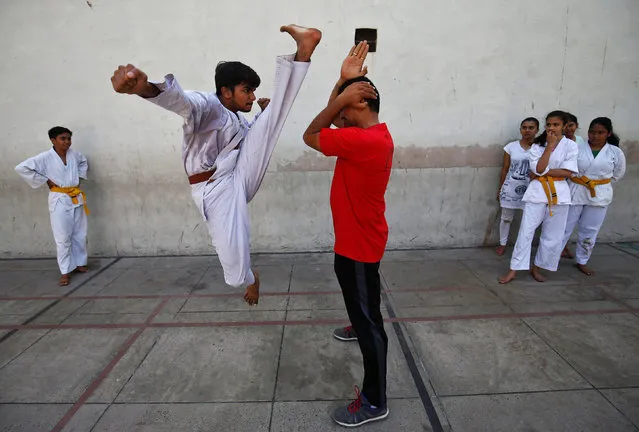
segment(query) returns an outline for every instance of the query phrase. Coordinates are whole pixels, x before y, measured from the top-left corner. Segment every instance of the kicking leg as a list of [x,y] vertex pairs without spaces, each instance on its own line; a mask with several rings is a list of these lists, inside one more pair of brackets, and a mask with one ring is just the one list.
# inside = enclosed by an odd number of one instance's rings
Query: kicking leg
[[293,37],[297,45],[297,51],[294,60],[297,62],[310,62],[311,57],[315,49],[321,40],[322,34],[318,29],[312,28],[307,28],[292,24],[280,27],[280,31],[288,33]]
[[296,56],[281,56],[277,58],[276,63],[275,84],[272,98],[266,110],[257,118],[244,139],[241,145],[235,173],[243,179],[246,193],[246,200],[251,201],[259,188],[266,172],[272,154],[287,117],[290,111],[308,70],[310,58],[321,37],[319,30],[293,26],[284,26],[281,30],[289,33],[296,41],[298,50]]
[[212,184],[208,185],[204,193],[204,209],[211,238],[224,272],[225,283],[234,287],[248,286],[244,299],[251,305],[257,304],[259,297],[259,280],[250,269],[250,234],[248,208],[242,185],[233,175],[228,175]]

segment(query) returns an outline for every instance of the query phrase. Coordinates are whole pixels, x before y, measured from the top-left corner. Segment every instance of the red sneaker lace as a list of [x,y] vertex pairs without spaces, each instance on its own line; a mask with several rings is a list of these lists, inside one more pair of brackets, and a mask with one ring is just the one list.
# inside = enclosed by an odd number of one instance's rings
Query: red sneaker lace
[[348,326],[344,328],[344,330],[348,335],[349,333],[349,335],[353,333],[353,326]]
[[353,414],[358,412],[361,408],[362,406],[362,402],[361,395],[359,387],[355,386],[354,389],[357,397],[353,402],[349,404],[347,408],[349,413]]

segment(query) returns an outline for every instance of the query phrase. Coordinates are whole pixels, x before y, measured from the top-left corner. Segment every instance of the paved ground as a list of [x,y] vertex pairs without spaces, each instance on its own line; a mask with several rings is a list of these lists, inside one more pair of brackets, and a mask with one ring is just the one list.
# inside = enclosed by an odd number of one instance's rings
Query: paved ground
[[[260,255],[255,260],[263,281],[263,296],[257,308],[245,306],[240,293],[223,285],[219,267],[213,257],[93,259],[91,274],[76,276],[69,287],[56,287],[57,272],[54,260],[0,261],[0,431],[189,431],[337,431],[328,416],[332,407],[354,396],[352,386],[362,379],[361,358],[356,345],[331,339],[332,328],[347,322],[329,254],[301,255]],[[508,268],[508,257],[499,258],[489,249],[389,252],[382,265],[385,286],[384,301],[390,343],[389,364],[390,419],[364,429],[371,431],[567,431],[637,431],[639,426],[639,246],[635,244],[598,245],[591,263],[598,272],[594,278],[583,276],[564,259],[561,270],[542,285],[523,275],[507,287],[498,285],[495,279]]]

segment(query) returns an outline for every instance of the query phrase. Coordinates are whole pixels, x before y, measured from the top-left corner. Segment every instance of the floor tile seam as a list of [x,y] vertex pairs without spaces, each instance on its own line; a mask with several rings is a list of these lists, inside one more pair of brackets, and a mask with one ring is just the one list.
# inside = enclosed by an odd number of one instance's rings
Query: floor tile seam
[[520,390],[506,391],[486,392],[464,393],[450,393],[438,395],[442,399],[453,398],[476,397],[510,396],[523,395],[540,395],[556,393],[586,392],[597,392],[597,388],[590,386],[586,387],[577,387],[563,388],[539,390]]
[[[0,296],[0,302],[6,302],[53,301],[57,300],[72,301],[94,301],[119,300],[152,300],[165,298],[174,299],[178,299],[235,298],[242,298],[244,294],[228,293],[213,293],[209,294],[152,294],[146,295],[142,294],[102,295],[78,296]],[[447,292],[466,291],[473,291],[485,289],[485,286],[444,286],[441,287],[407,288],[387,289],[383,291],[387,293],[398,294]],[[342,294],[340,290],[334,289],[335,290],[315,291],[269,291],[260,293],[261,297],[310,297],[317,296],[338,295]],[[117,279],[117,278],[110,282],[97,293],[98,294]]]
[[109,405],[117,404],[118,399],[123,392],[125,388],[130,382],[135,374],[154,349],[158,342],[158,340],[156,339],[140,361],[134,368],[127,380],[121,387],[113,399],[109,403]]
[[585,382],[593,389],[598,391],[596,387],[582,372],[578,370],[576,366],[571,362],[563,355],[545,338],[540,335],[524,317],[519,320],[538,338],[567,365]]
[[639,423],[636,423],[629,417],[619,408],[617,406],[610,398],[599,389],[596,389],[599,394],[617,411],[620,415],[636,428],[638,428],[639,430]]
[[634,253],[629,251],[624,248],[620,247],[615,243],[610,243],[609,246],[632,257],[635,258],[639,258],[639,255],[637,255]]
[[[429,391],[422,377],[414,354],[411,350],[401,325],[399,322],[395,322],[391,325],[398,339],[399,345],[409,369],[413,382],[417,389],[423,407],[425,411],[433,432],[443,432],[444,430],[436,408],[435,407]],[[381,296],[382,303],[386,305],[387,310],[391,318],[397,318],[389,295],[382,291]],[[388,284],[385,274],[382,271],[381,278],[381,284],[387,288]]]
[[167,298],[158,303],[156,307],[149,315],[142,326],[125,340],[118,350],[115,356],[99,374],[96,378],[92,380],[87,388],[79,398],[54,427],[50,432],[60,432],[74,417],[84,404],[104,381],[142,334],[155,317],[159,314],[169,301]]
[[[113,265],[119,260],[115,259],[91,275],[85,280],[78,284],[79,285],[66,293],[63,297],[67,297],[103,272]],[[56,300],[51,303],[40,310],[33,315],[22,323],[23,326],[28,324],[36,319],[41,316],[60,302],[62,300]],[[17,333],[20,329],[14,329],[5,334],[0,337],[0,344],[1,344]],[[38,339],[38,341],[47,334],[50,332],[46,332],[42,337]],[[32,343],[27,349],[31,348],[33,345]],[[19,354],[22,355],[26,350],[26,349]],[[15,356],[11,361],[15,360]]]
[[[281,364],[284,337],[286,329],[286,325],[283,325],[280,340],[277,364],[272,396],[272,403],[270,409],[269,422],[268,427],[268,431],[271,431],[274,413],[274,404],[276,397],[279,380],[279,375]],[[289,271],[288,286],[288,292],[290,292],[292,283],[292,278],[294,266],[292,264]],[[286,307],[284,311],[284,321],[287,321],[288,315],[288,308],[290,304],[290,295],[286,300]]]
[[[87,402],[82,406],[109,406],[116,407],[120,406],[153,405],[229,405],[252,404],[280,404],[303,403],[317,403],[326,402],[333,403],[350,402],[353,400],[346,397],[342,398],[299,399],[279,399],[273,400],[269,399],[257,400],[219,400],[197,401],[115,401],[111,403],[101,402]],[[40,402],[2,402],[0,406],[5,405],[32,405],[36,406],[45,405],[71,405],[74,403]],[[406,396],[404,397],[388,397],[388,401],[420,401],[419,396]]]
[[139,337],[144,330],[144,328],[140,328],[130,335],[129,335],[123,344],[121,344],[115,355],[107,365],[106,367],[102,369],[98,376],[89,383],[89,385],[81,395],[50,432],[60,432],[72,419],[104,380]]
[[[45,329],[62,330],[116,329],[130,328],[135,329],[144,327],[155,328],[236,327],[255,327],[289,325],[293,326],[318,325],[340,325],[348,321],[347,319],[319,319],[315,320],[276,320],[254,321],[221,321],[177,322],[167,321],[144,323],[63,324],[0,325],[0,330],[41,330]],[[575,310],[540,312],[499,313],[487,314],[444,315],[420,317],[416,316],[402,317],[390,317],[383,320],[387,323],[411,323],[457,321],[497,320],[510,319],[545,318],[577,316],[598,316],[622,314],[632,314],[639,309],[635,308],[631,310],[624,308],[617,309],[589,310]],[[282,312],[285,310],[275,310],[272,312]],[[324,309],[333,311],[342,309]],[[291,310],[292,313],[299,310]]]

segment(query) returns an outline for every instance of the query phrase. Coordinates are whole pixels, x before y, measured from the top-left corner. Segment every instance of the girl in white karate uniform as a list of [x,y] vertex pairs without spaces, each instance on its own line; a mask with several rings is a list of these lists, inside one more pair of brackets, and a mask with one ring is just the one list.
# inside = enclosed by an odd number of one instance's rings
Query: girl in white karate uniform
[[566,245],[576,225],[578,234],[576,250],[576,265],[578,269],[587,275],[592,275],[593,271],[586,266],[593,251],[598,233],[605,218],[608,207],[613,197],[613,189],[612,184],[620,180],[625,175],[626,163],[624,153],[619,147],[619,137],[614,133],[611,119],[604,117],[598,117],[591,122],[588,132],[588,143],[579,144],[578,163],[579,174],[572,177],[569,182],[571,193],[572,203],[570,207],[563,241],[564,249],[562,257],[574,258]]
[[566,112],[567,122],[564,128],[564,136],[569,139],[576,142],[578,144],[587,143],[581,136],[575,134],[579,126],[578,119],[574,114]]
[[539,130],[539,122],[536,118],[530,117],[522,121],[520,127],[521,139],[511,142],[504,147],[503,163],[500,181],[500,186],[497,197],[501,207],[501,216],[499,229],[500,237],[500,243],[496,250],[497,255],[502,256],[505,251],[513,218],[517,209],[523,209],[524,205],[522,198],[530,182],[529,173],[529,153],[531,145]]
[[556,272],[562,248],[562,235],[565,230],[569,206],[571,202],[570,189],[565,179],[577,172],[577,146],[575,142],[564,137],[563,132],[566,122],[566,117],[564,111],[552,111],[546,118],[545,132],[535,139],[530,151],[530,167],[532,180],[523,198],[525,204],[520,228],[511,260],[509,273],[499,278],[500,283],[505,284],[515,278],[516,270],[530,270],[530,259],[533,237],[538,226],[542,225],[540,243],[531,272],[532,276],[539,282],[545,282],[545,277],[541,274],[540,268]]

